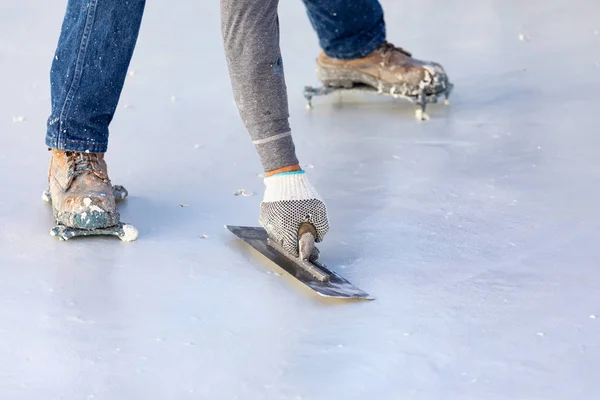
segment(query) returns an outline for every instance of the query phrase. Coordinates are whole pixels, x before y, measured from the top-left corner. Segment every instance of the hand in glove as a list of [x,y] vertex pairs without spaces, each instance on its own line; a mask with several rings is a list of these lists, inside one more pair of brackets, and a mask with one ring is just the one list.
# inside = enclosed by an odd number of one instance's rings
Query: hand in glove
[[[293,256],[299,257],[298,239],[298,232],[303,223],[311,223],[316,233],[315,242],[321,242],[329,229],[326,206],[321,198],[309,181],[304,171],[294,171],[274,175],[264,179],[266,189],[260,212],[260,223],[268,233],[270,238],[278,243]],[[311,258],[315,257],[314,253]]]

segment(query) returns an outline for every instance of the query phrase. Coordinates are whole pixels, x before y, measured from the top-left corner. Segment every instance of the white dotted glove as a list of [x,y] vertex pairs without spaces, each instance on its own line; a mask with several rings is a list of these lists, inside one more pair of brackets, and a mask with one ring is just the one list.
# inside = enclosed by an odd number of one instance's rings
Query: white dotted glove
[[298,231],[303,222],[307,222],[315,226],[317,235],[314,241],[321,242],[329,229],[326,206],[321,198],[309,181],[304,171],[295,171],[275,175],[264,179],[266,189],[260,212],[260,223],[268,233],[270,238],[278,243],[293,256],[298,257],[299,253],[298,246]]

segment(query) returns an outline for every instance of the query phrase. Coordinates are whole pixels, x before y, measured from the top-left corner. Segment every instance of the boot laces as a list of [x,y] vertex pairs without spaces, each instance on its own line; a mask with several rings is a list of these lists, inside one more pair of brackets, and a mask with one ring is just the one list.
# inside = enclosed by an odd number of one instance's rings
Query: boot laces
[[67,152],[68,165],[69,169],[67,174],[69,181],[69,186],[76,177],[89,173],[106,182],[108,182],[108,178],[100,166],[100,159],[98,154],[78,152]]
[[388,65],[394,52],[397,51],[409,57],[412,57],[412,54],[409,52],[400,47],[398,47],[387,41],[384,42],[384,43],[380,45],[379,50],[380,54],[384,59],[384,63]]

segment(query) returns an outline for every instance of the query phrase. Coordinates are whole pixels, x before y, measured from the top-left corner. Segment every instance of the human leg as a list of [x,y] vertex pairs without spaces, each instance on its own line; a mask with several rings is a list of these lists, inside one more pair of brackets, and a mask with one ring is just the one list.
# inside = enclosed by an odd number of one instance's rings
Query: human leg
[[424,96],[434,96],[449,92],[450,86],[446,73],[440,64],[416,59],[408,52],[387,42],[383,10],[378,0],[354,0],[350,6],[344,0],[304,0],[309,17],[318,36],[322,51],[317,60],[318,77],[327,87],[351,87],[357,84],[367,85],[391,94],[409,97],[421,102]]
[[69,0],[60,36],[51,71],[51,84],[52,112],[48,122],[46,145],[55,149],[99,153],[105,152],[108,144],[108,129],[114,115],[136,42],[146,0]]
[[90,230],[117,225],[120,217],[116,211],[115,198],[103,154],[107,150],[109,125],[114,115],[135,45],[146,0],[69,0],[58,45],[51,68],[51,86],[52,112],[47,125],[46,145],[52,149],[48,177],[54,215],[58,223],[70,227]]
[[386,29],[383,10],[378,0],[353,0],[350,5],[347,0],[303,0],[311,23],[318,36],[320,45],[325,54],[332,58],[349,60],[366,56],[379,47],[386,39]]

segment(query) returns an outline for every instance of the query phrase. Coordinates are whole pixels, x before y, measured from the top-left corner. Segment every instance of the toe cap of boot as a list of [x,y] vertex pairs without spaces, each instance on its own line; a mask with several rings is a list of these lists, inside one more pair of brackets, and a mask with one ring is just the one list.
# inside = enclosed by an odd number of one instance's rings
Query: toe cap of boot
[[80,229],[95,229],[104,228],[117,225],[119,222],[119,215],[116,211],[116,207],[114,199],[100,196],[88,196],[84,197],[76,196],[68,196],[64,199],[63,206],[55,214],[57,221],[58,222],[67,226]]

